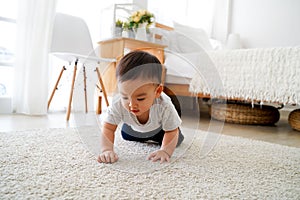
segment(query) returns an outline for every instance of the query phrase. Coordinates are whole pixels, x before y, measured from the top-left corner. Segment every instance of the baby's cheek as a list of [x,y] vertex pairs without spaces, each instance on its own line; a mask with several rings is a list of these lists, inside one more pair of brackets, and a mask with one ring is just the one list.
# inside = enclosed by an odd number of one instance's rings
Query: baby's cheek
[[150,108],[152,105],[152,103],[150,102],[144,102],[141,107],[145,110],[151,109]]

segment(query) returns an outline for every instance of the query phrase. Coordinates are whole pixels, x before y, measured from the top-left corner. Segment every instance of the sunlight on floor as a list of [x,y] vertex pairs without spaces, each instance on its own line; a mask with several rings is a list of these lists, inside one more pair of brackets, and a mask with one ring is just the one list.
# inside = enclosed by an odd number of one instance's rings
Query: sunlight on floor
[[[224,123],[224,126],[221,130],[221,134],[244,137],[256,140],[260,140],[289,146],[300,147],[300,132],[293,130],[288,123],[287,117],[289,112],[284,110],[280,111],[281,116],[280,121],[274,126],[258,126]],[[11,115],[0,115],[0,132],[9,131],[14,131],[41,128],[54,128],[75,127],[95,124],[96,115],[94,113],[82,114],[80,119],[75,119],[74,113],[71,114],[70,122],[66,122],[65,117],[65,112],[49,112],[48,115],[42,116],[30,116],[13,114]],[[188,128],[198,128],[207,132],[209,125],[212,125],[210,117],[205,107],[202,107],[200,113],[190,110],[184,111],[182,117],[183,121],[182,126]],[[214,121],[214,125],[223,126],[222,122]]]

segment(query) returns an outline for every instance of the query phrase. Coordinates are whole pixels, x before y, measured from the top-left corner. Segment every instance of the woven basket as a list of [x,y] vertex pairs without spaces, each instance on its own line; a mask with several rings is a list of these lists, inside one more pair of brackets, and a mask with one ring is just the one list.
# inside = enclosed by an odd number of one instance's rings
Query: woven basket
[[280,115],[278,109],[272,106],[262,105],[256,105],[252,106],[251,104],[235,103],[228,103],[226,104],[214,104],[212,109],[211,105],[208,113],[212,116],[211,117],[215,119],[220,120],[231,123],[251,125],[272,125],[279,121]]
[[289,114],[288,121],[291,127],[296,130],[299,131],[300,131],[300,109],[295,109],[297,110],[294,110]]

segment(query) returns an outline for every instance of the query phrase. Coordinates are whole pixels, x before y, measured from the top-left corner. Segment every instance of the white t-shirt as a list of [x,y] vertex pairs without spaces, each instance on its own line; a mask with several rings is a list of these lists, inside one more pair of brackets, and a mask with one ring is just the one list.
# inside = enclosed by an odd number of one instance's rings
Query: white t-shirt
[[133,114],[127,111],[122,105],[121,100],[121,96],[117,95],[113,98],[112,105],[108,108],[106,116],[104,118],[104,122],[117,125],[122,122],[123,122],[131,126],[132,129],[139,132],[147,132],[155,130],[161,127],[165,131],[170,131],[175,129],[179,127],[182,121],[178,115],[176,110],[170,99],[166,94],[162,93],[160,97],[155,99],[153,104],[150,109],[150,114],[148,121],[144,124],[139,123],[137,117]]

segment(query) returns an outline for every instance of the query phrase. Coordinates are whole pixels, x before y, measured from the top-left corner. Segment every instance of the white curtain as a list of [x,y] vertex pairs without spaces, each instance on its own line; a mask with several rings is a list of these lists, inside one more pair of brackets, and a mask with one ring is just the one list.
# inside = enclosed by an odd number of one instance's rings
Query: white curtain
[[50,44],[53,23],[56,5],[56,0],[19,0],[18,5],[17,30],[17,42],[15,76],[13,98],[13,112],[34,115],[42,115],[47,113],[48,82],[48,55]]

